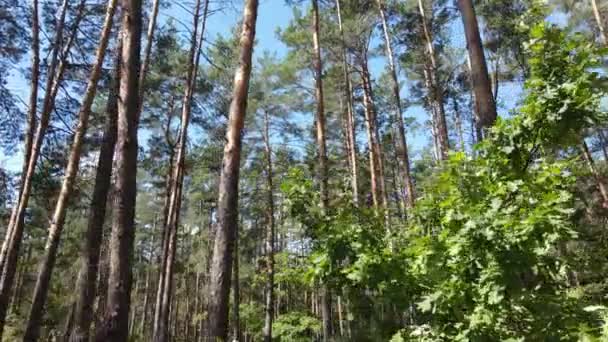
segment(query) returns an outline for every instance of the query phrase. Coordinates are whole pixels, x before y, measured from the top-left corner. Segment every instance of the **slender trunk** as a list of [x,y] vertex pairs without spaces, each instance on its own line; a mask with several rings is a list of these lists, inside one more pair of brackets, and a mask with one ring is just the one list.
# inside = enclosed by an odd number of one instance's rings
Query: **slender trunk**
[[367,131],[369,155],[371,189],[374,208],[378,209],[380,206],[380,202],[382,197],[379,172],[380,167],[379,165],[380,161],[378,153],[378,149],[377,122],[373,105],[373,95],[371,94],[369,73],[365,56],[361,62],[361,73],[363,84],[363,97],[365,118]]
[[339,326],[340,336],[345,336],[344,326],[343,321],[343,313],[341,296],[338,296],[337,299],[337,304],[338,316]]
[[[321,201],[320,205],[323,211],[327,211],[329,204],[328,173],[328,161],[326,149],[326,124],[324,104],[323,75],[323,68],[320,43],[320,25],[318,0],[311,0],[313,13],[312,20],[313,46],[314,51],[313,56],[313,60],[315,79],[316,118],[316,135],[319,161],[318,170],[318,178],[320,187]],[[321,284],[324,289],[322,299],[322,307],[323,337],[324,341],[328,341],[332,333],[331,321],[330,294],[326,284]]]
[[31,260],[32,254],[32,248],[31,244],[28,244],[26,250],[26,258],[23,262],[21,266],[21,270],[17,280],[17,283],[15,289],[15,293],[13,297],[12,304],[12,309],[13,313],[18,314],[20,313],[21,306],[23,297],[24,288],[24,284],[26,276],[29,272],[29,264]]
[[598,189],[600,193],[603,203],[602,202],[603,207],[608,208],[608,188],[604,182],[602,177],[596,167],[592,156],[589,150],[587,143],[582,139],[581,145],[581,149],[583,153],[583,156],[587,162],[587,163],[592,174],[596,181]]
[[31,45],[32,55],[30,89],[30,93],[27,118],[28,118],[24,146],[24,156],[21,177],[21,184],[24,184],[24,178],[27,172],[28,162],[30,158],[33,139],[35,134],[37,118],[36,119],[37,109],[38,93],[40,70],[39,17],[39,11],[38,0],[32,0],[32,24],[31,28],[32,32],[32,41]]
[[600,37],[604,45],[608,44],[608,34],[605,27],[604,23],[601,17],[600,11],[597,2],[597,0],[591,0],[592,8],[594,15],[594,17],[596,21],[600,35]]
[[233,341],[240,341],[240,315],[239,309],[240,301],[239,266],[239,229],[237,224],[237,229],[235,230],[234,245],[235,247],[233,263],[233,270],[232,291],[233,295],[232,322],[232,337]]
[[[100,254],[100,260],[96,293],[97,295],[97,300],[95,312],[95,331],[99,330],[99,327],[103,325],[103,321],[107,302],[108,282],[109,266],[109,239],[108,234],[111,233],[107,230],[103,232],[102,240],[102,246]],[[116,195],[113,193],[112,197]]]
[[150,17],[146,38],[146,45],[144,49],[143,58],[140,69],[139,78],[139,84],[140,84],[138,96],[139,102],[138,116],[140,115],[143,108],[145,86],[145,80],[150,62],[152,47],[154,40],[154,36],[159,9],[159,4],[160,0],[154,0],[152,7],[152,11]]
[[[18,251],[24,223],[24,218],[31,192],[32,180],[38,157],[50,120],[50,115],[54,108],[56,98],[67,64],[67,57],[75,39],[80,22],[84,15],[84,10],[85,0],[82,0],[79,5],[75,19],[64,47],[61,50],[65,20],[68,8],[68,2],[64,1],[61,7],[55,38],[47,70],[47,75],[43,105],[41,112],[40,120],[35,132],[29,156],[29,160],[23,162],[27,164],[27,170],[24,177],[22,175],[23,182],[20,189],[18,201],[13,209],[7,231],[8,233],[3,244],[0,254],[0,267],[4,273],[2,276],[5,277],[5,267],[15,250]],[[16,234],[20,239],[15,238]]]
[[97,164],[95,182],[91,201],[89,207],[89,213],[85,240],[80,259],[81,264],[77,280],[76,289],[77,296],[75,310],[75,318],[70,342],[82,342],[89,341],[89,332],[92,320],[92,310],[95,297],[100,256],[100,244],[102,240],[109,190],[111,186],[112,170],[112,165],[116,140],[118,100],[120,71],[120,58],[121,44],[119,40],[112,81],[109,91],[105,110],[106,116],[106,122]]
[[457,131],[459,145],[461,152],[465,152],[465,145],[464,134],[462,124],[462,119],[457,99],[453,99],[453,108],[455,119],[455,127]]
[[137,121],[139,102],[138,98],[139,90],[138,74],[140,70],[141,27],[142,7],[141,0],[121,0],[121,8],[123,12],[122,37],[123,42],[120,87],[120,100],[118,108],[118,124],[116,150],[116,195],[114,200],[112,230],[110,245],[110,270],[108,279],[109,283],[104,323],[97,334],[96,340],[107,342],[126,342],[128,338],[128,320],[130,308],[130,297],[132,278],[132,264],[135,229],[134,218],[135,214],[137,161],[138,146],[137,137]]
[[428,59],[427,64],[428,75],[426,84],[431,98],[431,107],[435,108],[432,111],[434,115],[433,119],[435,127],[438,151],[441,160],[447,159],[449,148],[449,143],[447,125],[444,106],[443,93],[439,86],[437,74],[438,67],[436,59],[432,37],[422,0],[418,0],[418,4],[424,36],[426,43]]
[[138,331],[141,337],[145,339],[146,335],[146,330],[149,308],[150,286],[150,279],[151,269],[154,262],[155,238],[156,236],[157,218],[155,215],[153,223],[151,243],[150,245],[149,264],[146,270],[145,286],[144,291],[144,299],[142,311],[142,318],[139,323]]
[[166,254],[163,258],[165,260],[162,271],[161,280],[159,288],[163,288],[161,293],[160,308],[156,309],[158,313],[158,319],[155,319],[154,334],[154,341],[159,342],[163,342],[168,340],[169,305],[171,301],[171,295],[173,279],[173,267],[175,256],[176,240],[179,217],[179,210],[177,209],[181,204],[181,187],[183,182],[187,135],[190,118],[192,100],[195,89],[198,67],[204,34],[207,14],[208,10],[209,0],[205,0],[202,26],[200,37],[198,32],[199,28],[199,15],[201,8],[201,0],[196,2],[193,24],[193,33],[191,39],[191,44],[189,58],[189,65],[182,110],[180,134],[178,142],[177,157],[171,188],[167,223],[165,229],[169,234],[169,247]]
[[[68,39],[60,62],[59,53],[63,39],[63,29],[69,1],[65,0],[61,6],[57,23],[54,43],[47,72],[46,91],[39,123],[35,133],[29,153],[29,159],[23,163],[27,163],[27,170],[22,178],[23,181],[19,192],[20,196],[13,210],[5,238],[0,253],[0,269],[2,273],[0,279],[0,339],[2,336],[12,287],[23,234],[25,213],[31,193],[33,178],[38,158],[47,128],[49,124],[50,116],[66,64],[65,59],[74,39],[75,30],[72,30],[72,34]],[[83,14],[81,6],[73,26],[77,27]]]
[[211,268],[209,290],[209,337],[216,340],[225,341],[228,333],[228,303],[231,281],[232,262],[234,249],[234,238],[238,222],[238,210],[239,172],[241,155],[242,133],[246,111],[254,41],[258,7],[258,0],[247,0],[245,4],[240,44],[239,66],[235,73],[233,94],[230,109],[228,126],[219,186],[218,211],[217,215],[218,223],[215,241]]
[[387,55],[393,83],[392,89],[395,103],[394,122],[396,124],[397,140],[396,151],[399,162],[399,168],[401,172],[401,177],[405,183],[406,202],[404,206],[410,208],[414,206],[414,189],[413,182],[411,177],[409,155],[404,125],[403,118],[403,111],[401,102],[400,89],[391,41],[387,22],[382,0],[377,0],[377,3],[381,18]]
[[264,110],[264,132],[263,136],[265,149],[267,189],[267,210],[266,214],[267,218],[266,237],[265,241],[266,267],[265,306],[265,322],[263,330],[264,342],[272,342],[272,324],[274,312],[274,257],[275,249],[274,245],[275,235],[275,222],[274,215],[273,180],[272,151],[270,143],[269,126],[269,120],[268,111]]
[[599,139],[605,161],[608,161],[608,141],[604,132],[601,128],[596,131],[598,131]]
[[336,0],[336,10],[337,12],[340,35],[343,69],[343,74],[345,85],[345,96],[347,104],[346,109],[347,116],[346,125],[346,129],[349,148],[349,157],[351,170],[351,184],[354,205],[358,205],[358,192],[357,157],[356,133],[355,128],[356,126],[354,114],[354,108],[352,95],[353,93],[353,89],[347,56],[347,52],[344,34],[340,4],[340,0]]
[[496,107],[491,89],[487,66],[477,20],[472,0],[458,0],[458,4],[461,12],[469,55],[471,64],[471,76],[473,88],[475,96],[475,105],[478,118],[477,123],[480,130],[485,130],[493,125],[497,117]]
[[78,171],[82,147],[87,129],[92,104],[96,94],[98,81],[101,75],[101,71],[110,36],[117,0],[110,0],[108,4],[101,37],[96,55],[96,61],[90,76],[79,113],[79,120],[76,128],[70,153],[60,193],[56,203],[45,248],[45,254],[40,266],[34,291],[31,308],[24,336],[24,341],[34,341],[38,339],[42,317],[52,273],[54,267],[62,231],[64,226],[68,202],[71,196],[74,182]]

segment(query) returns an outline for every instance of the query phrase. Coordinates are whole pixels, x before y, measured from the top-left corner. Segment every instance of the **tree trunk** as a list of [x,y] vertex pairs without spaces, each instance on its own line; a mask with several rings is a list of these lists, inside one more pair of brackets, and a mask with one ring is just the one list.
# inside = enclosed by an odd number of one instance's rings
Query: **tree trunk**
[[594,17],[596,21],[600,35],[601,41],[602,39],[603,44],[608,44],[608,34],[605,27],[604,23],[601,17],[601,14],[599,8],[597,4],[597,0],[591,0],[592,8],[594,15]]
[[149,264],[146,270],[143,307],[142,310],[142,318],[139,323],[138,333],[140,334],[141,338],[146,339],[146,330],[149,309],[150,289],[150,279],[151,269],[154,262],[155,239],[158,222],[157,216],[155,216],[153,223],[153,228],[149,254]]
[[[318,0],[312,0],[312,19],[313,47],[314,51],[313,56],[313,63],[315,79],[316,117],[316,134],[319,164],[317,173],[320,187],[321,207],[324,212],[328,209],[329,203],[328,174],[328,161],[326,149],[326,122],[324,108],[323,71],[320,43],[320,22],[319,15]],[[322,307],[323,337],[324,341],[328,341],[332,333],[331,322],[330,294],[328,288],[322,283],[324,289],[322,299]]]
[[356,126],[354,114],[354,108],[352,96],[353,90],[347,56],[347,51],[345,41],[340,4],[340,0],[336,0],[336,9],[338,20],[341,42],[341,46],[343,69],[343,74],[345,85],[345,96],[347,103],[346,108],[347,112],[346,129],[349,148],[349,157],[351,170],[351,184],[354,205],[358,205],[358,192],[357,155],[356,132]]
[[112,165],[116,140],[118,95],[119,91],[120,65],[120,58],[121,44],[119,39],[112,82],[110,86],[106,108],[106,123],[98,159],[94,187],[91,201],[89,207],[89,214],[84,245],[82,249],[80,260],[81,264],[76,284],[75,317],[70,342],[84,342],[89,341],[89,332],[91,323],[93,319],[92,315],[93,305],[95,297],[100,256],[100,244],[102,240],[109,190],[111,186]]
[[238,222],[238,208],[239,174],[242,139],[242,133],[246,111],[254,41],[258,7],[258,0],[247,0],[245,4],[240,44],[239,66],[235,73],[233,94],[230,109],[228,126],[219,186],[218,211],[217,216],[218,224],[215,241],[211,268],[209,290],[210,295],[208,312],[209,316],[209,338],[222,341],[226,341],[228,330],[228,302],[230,290],[232,263],[234,248],[234,238]]
[[274,312],[274,257],[275,249],[274,245],[275,235],[275,229],[273,187],[272,151],[270,143],[268,111],[264,110],[264,132],[263,136],[265,148],[266,169],[267,191],[267,210],[266,214],[267,218],[266,237],[265,241],[266,267],[265,304],[265,321],[263,330],[264,342],[272,342],[272,324]]
[[139,84],[140,84],[138,97],[139,99],[139,103],[138,116],[140,115],[143,108],[145,86],[144,85],[147,72],[149,66],[152,47],[154,40],[154,36],[156,24],[157,19],[159,10],[159,4],[160,0],[154,0],[151,14],[147,31],[146,45],[144,50],[143,59],[140,69],[139,78]]
[[235,247],[233,263],[233,272],[232,291],[233,295],[232,322],[232,337],[233,341],[240,341],[240,314],[239,310],[240,300],[239,268],[239,228],[237,224],[237,228],[235,231],[234,243]]
[[404,125],[402,116],[403,112],[400,93],[400,88],[397,73],[388,26],[382,0],[377,0],[377,3],[382,23],[383,30],[386,49],[386,53],[389,63],[393,85],[392,89],[395,103],[394,122],[396,124],[397,140],[396,151],[399,162],[399,168],[401,172],[401,177],[405,183],[405,207],[412,208],[414,205],[414,188],[412,178],[410,172],[410,166],[409,155]]
[[439,86],[438,82],[437,71],[438,67],[436,59],[432,37],[422,0],[418,0],[418,4],[424,36],[426,43],[426,51],[429,58],[426,62],[428,72],[426,85],[430,94],[433,117],[434,126],[436,133],[436,142],[439,156],[439,160],[443,160],[447,159],[449,148],[449,142],[446,118],[443,100],[443,93]]
[[160,308],[156,309],[158,313],[158,320],[155,319],[154,332],[154,341],[159,342],[168,341],[169,306],[171,302],[173,278],[173,269],[175,256],[177,232],[179,219],[179,208],[181,204],[181,187],[183,182],[187,135],[190,118],[192,100],[195,89],[198,67],[203,40],[209,1],[205,0],[202,26],[200,37],[198,33],[199,17],[202,2],[198,0],[195,7],[189,59],[189,65],[182,110],[180,133],[178,143],[177,157],[171,188],[167,223],[165,229],[169,233],[168,248],[163,258],[162,274],[159,283],[162,288],[160,303]]
[[603,202],[602,205],[604,208],[608,208],[608,189],[602,177],[596,168],[595,163],[591,154],[588,147],[587,143],[583,139],[581,143],[581,148],[584,157],[588,165],[591,172],[597,183],[597,186],[601,196]]
[[477,20],[472,0],[458,0],[458,4],[461,12],[469,55],[471,64],[471,76],[473,89],[475,96],[475,103],[476,111],[478,116],[477,120],[478,130],[482,131],[492,126],[497,118],[496,108],[489,78],[487,66]]
[[118,107],[118,123],[116,153],[116,180],[115,184],[116,194],[114,201],[112,231],[110,242],[110,270],[108,278],[108,291],[104,321],[97,334],[96,340],[107,342],[126,342],[128,338],[128,322],[130,307],[130,297],[132,278],[132,264],[135,227],[136,182],[138,146],[137,137],[137,121],[139,102],[138,96],[139,92],[138,74],[140,70],[141,27],[142,7],[141,0],[121,0],[121,8],[123,12],[122,35],[123,42],[120,87],[120,99]]
[[[22,178],[23,181],[19,192],[20,196],[13,209],[0,255],[0,269],[2,273],[0,279],[0,339],[2,336],[12,287],[23,234],[25,213],[31,193],[32,184],[38,158],[50,119],[50,114],[54,107],[54,103],[66,65],[65,59],[74,39],[74,29],[66,44],[60,61],[59,52],[63,38],[63,29],[69,1],[65,0],[61,6],[57,23],[55,37],[49,65],[47,69],[46,91],[39,123],[31,145],[30,151],[25,154],[30,156],[27,162],[27,170]],[[73,26],[77,27],[83,14],[81,5]]]
[[366,57],[363,57],[360,62],[361,66],[361,76],[363,84],[363,98],[365,118],[367,131],[369,155],[371,189],[374,208],[378,209],[381,205],[380,201],[383,195],[381,191],[379,169],[380,171],[380,159],[378,154],[379,148],[377,125],[377,123],[373,101],[373,96],[370,82],[371,82],[367,65]]
[[109,0],[102,32],[96,56],[96,61],[93,67],[78,116],[79,120],[76,128],[62,185],[56,204],[47,239],[44,256],[40,265],[27,324],[24,336],[24,341],[36,341],[39,336],[40,327],[44,311],[43,310],[46,301],[52,273],[55,263],[61,235],[64,226],[68,203],[71,196],[74,182],[78,172],[82,147],[87,130],[90,113],[97,89],[97,84],[101,75],[102,67],[110,36],[117,0]]
[[37,118],[36,119],[37,109],[38,93],[40,69],[39,23],[39,11],[38,0],[32,0],[32,42],[31,46],[32,52],[31,74],[30,87],[29,107],[27,116],[28,120],[24,146],[24,155],[21,178],[21,184],[24,184],[24,178],[27,172],[28,162],[30,158],[33,139],[35,134]]

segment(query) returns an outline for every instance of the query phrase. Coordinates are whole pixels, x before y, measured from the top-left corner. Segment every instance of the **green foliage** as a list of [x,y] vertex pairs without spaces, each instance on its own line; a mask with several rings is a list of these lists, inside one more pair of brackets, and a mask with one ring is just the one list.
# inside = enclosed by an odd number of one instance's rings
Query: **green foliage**
[[321,329],[321,322],[316,318],[301,312],[289,312],[278,317],[273,323],[273,337],[280,341],[292,341],[296,342],[301,341],[310,341],[313,336],[320,333]]

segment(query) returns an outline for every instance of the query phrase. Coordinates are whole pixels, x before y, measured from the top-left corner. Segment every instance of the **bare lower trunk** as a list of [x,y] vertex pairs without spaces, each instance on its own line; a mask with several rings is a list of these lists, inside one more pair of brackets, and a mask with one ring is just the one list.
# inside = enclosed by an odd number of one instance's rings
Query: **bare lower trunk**
[[233,263],[233,271],[232,292],[233,296],[232,321],[232,337],[233,341],[240,341],[240,312],[239,308],[240,302],[240,295],[239,272],[239,239],[238,224],[235,233],[234,241],[235,247]]
[[[321,57],[320,36],[320,26],[318,0],[312,0],[312,19],[313,47],[314,49],[313,60],[315,79],[316,117],[315,116],[316,126],[316,134],[319,164],[317,174],[320,187],[321,205],[322,210],[327,211],[329,204],[328,173],[328,161],[326,147],[326,124],[324,104],[324,94],[322,74],[323,70],[323,66]],[[329,301],[330,297],[329,290],[325,284],[322,284],[324,294],[321,299],[323,302],[322,319],[323,323],[323,337],[324,341],[328,341],[332,333],[331,320],[331,313],[329,305]]]
[[496,107],[491,88],[486,61],[484,53],[477,20],[472,0],[458,0],[458,4],[461,12],[470,60],[472,85],[475,96],[475,105],[478,118],[477,123],[480,130],[487,129],[493,125],[497,117]]
[[374,208],[379,209],[383,198],[382,187],[380,184],[380,157],[378,153],[379,149],[379,143],[377,125],[377,121],[373,101],[373,96],[370,83],[371,82],[366,60],[364,58],[361,62],[361,74],[363,82],[363,99],[368,141],[370,172],[371,189]]
[[92,320],[92,312],[96,291],[100,254],[100,243],[103,233],[109,190],[111,186],[112,165],[116,140],[118,95],[119,91],[120,63],[120,43],[118,43],[114,74],[106,106],[106,123],[97,164],[95,181],[92,198],[89,207],[89,214],[84,245],[81,254],[81,264],[77,280],[76,289],[77,296],[75,310],[75,318],[70,342],[82,342],[89,341],[89,332]]
[[410,172],[410,166],[409,155],[404,125],[402,116],[403,112],[400,93],[400,88],[397,73],[388,26],[382,0],[376,0],[379,10],[382,23],[387,56],[391,73],[393,84],[392,88],[393,92],[395,106],[394,117],[394,124],[396,125],[397,141],[396,150],[401,176],[405,184],[405,192],[406,196],[404,206],[410,208],[414,206],[414,188],[412,178]]
[[608,34],[606,31],[605,24],[603,20],[602,19],[600,11],[597,2],[597,0],[591,0],[592,8],[596,22],[600,35],[601,39],[604,44],[608,44]]
[[439,160],[443,160],[447,159],[449,148],[449,143],[447,125],[443,100],[443,93],[439,86],[437,74],[438,67],[431,32],[422,0],[418,0],[418,4],[424,36],[426,43],[426,51],[429,58],[426,62],[426,67],[428,75],[426,75],[426,86],[430,95],[431,101],[430,105],[432,108],[434,127],[436,135],[436,143],[439,156]]
[[274,258],[275,248],[274,244],[275,236],[275,230],[273,186],[272,150],[270,143],[268,111],[264,111],[264,132],[263,136],[265,149],[266,169],[267,191],[266,195],[267,199],[266,218],[267,220],[265,246],[266,262],[266,282],[264,291],[265,295],[265,321],[263,330],[264,342],[272,342],[272,324],[274,312]]
[[203,26],[199,37],[199,17],[202,1],[198,0],[195,7],[193,26],[193,33],[191,39],[188,74],[185,90],[182,112],[180,133],[177,152],[177,157],[170,194],[167,223],[165,229],[169,235],[169,247],[164,258],[161,280],[162,291],[160,301],[160,308],[156,309],[159,319],[155,319],[154,332],[154,341],[159,342],[168,341],[169,319],[169,303],[171,303],[173,278],[173,273],[176,245],[177,232],[179,220],[179,208],[181,204],[181,188],[183,183],[187,136],[190,117],[192,100],[195,89],[199,61],[203,39],[209,0],[205,0],[203,18]]
[[79,120],[75,132],[61,189],[55,207],[45,248],[45,254],[40,265],[32,300],[32,304],[24,336],[24,341],[36,341],[39,336],[40,327],[49,286],[63,228],[68,204],[79,167],[81,152],[87,130],[91,107],[96,94],[98,81],[101,75],[102,67],[110,36],[117,0],[110,0],[108,4],[101,37],[96,55],[96,61],[90,76],[79,113]]
[[581,148],[584,157],[595,180],[602,199],[603,203],[602,202],[603,207],[608,208],[608,188],[604,182],[602,177],[596,168],[595,163],[591,154],[588,147],[587,143],[583,140],[581,143]]
[[342,62],[343,66],[343,74],[345,85],[345,96],[347,104],[346,109],[347,118],[346,119],[346,129],[349,148],[349,162],[351,170],[351,185],[354,205],[358,205],[358,190],[357,157],[357,152],[354,110],[353,100],[352,98],[353,90],[348,61],[341,13],[340,0],[336,0],[336,8],[338,19],[341,41]]
[[132,278],[132,264],[135,227],[136,182],[138,145],[137,138],[137,120],[139,104],[139,87],[138,74],[140,70],[141,20],[142,7],[141,0],[121,0],[121,8],[123,12],[122,35],[123,44],[122,55],[122,64],[120,86],[120,100],[118,108],[118,123],[116,151],[116,195],[114,200],[112,230],[110,242],[110,270],[108,278],[109,283],[104,321],[97,334],[96,341],[113,342],[126,342],[128,338],[128,322],[130,307],[130,297]]
[[[68,1],[64,0],[60,10],[54,43],[47,72],[46,91],[39,123],[33,138],[28,160],[23,162],[27,164],[27,171],[22,178],[23,182],[19,192],[20,196],[13,210],[0,255],[0,269],[2,273],[0,279],[0,339],[2,335],[12,287],[23,234],[25,213],[31,193],[32,184],[38,158],[50,119],[51,113],[54,107],[54,103],[66,65],[64,53],[59,61],[59,52],[63,38],[63,28],[68,7]],[[68,53],[74,39],[74,29],[66,44],[64,52]],[[82,10],[77,15],[74,25],[76,29],[82,16]]]
[[30,158],[33,139],[35,134],[37,118],[36,119],[37,109],[38,93],[40,70],[39,21],[39,11],[38,0],[32,0],[32,42],[31,46],[32,52],[31,74],[30,85],[30,93],[27,118],[28,118],[24,144],[24,155],[21,178],[21,184],[24,184],[24,178],[27,172],[28,162]]
[[238,210],[239,172],[241,155],[242,133],[246,111],[250,74],[258,7],[258,0],[247,0],[245,4],[240,44],[239,66],[235,74],[233,94],[230,109],[219,189],[218,208],[217,217],[218,223],[215,241],[211,268],[209,290],[209,338],[213,340],[225,341],[228,333],[228,304],[232,273],[232,263],[234,248],[234,238],[238,222]]

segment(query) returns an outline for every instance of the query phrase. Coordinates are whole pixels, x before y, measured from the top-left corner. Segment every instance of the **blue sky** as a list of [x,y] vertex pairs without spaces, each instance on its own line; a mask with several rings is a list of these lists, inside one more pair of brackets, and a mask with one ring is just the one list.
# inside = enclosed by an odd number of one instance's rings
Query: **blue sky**
[[[276,32],[277,28],[287,26],[292,16],[292,9],[286,5],[284,0],[260,0],[260,4],[256,38],[258,42],[255,55],[260,56],[264,50],[274,52],[280,57],[286,53],[286,48],[277,38]],[[214,13],[208,20],[206,38],[213,40],[218,34],[227,35],[232,27],[240,20],[242,13],[242,0],[212,0],[210,9],[215,11],[221,3],[224,8],[220,11]],[[174,5],[169,9],[161,9],[159,16],[160,24],[173,17],[186,24],[190,23],[191,15],[178,5]],[[17,95],[23,99],[27,99],[29,90],[27,84],[17,68],[9,80],[9,88]],[[512,108],[521,91],[520,87],[505,84],[500,87],[499,101],[505,104],[507,108]],[[461,22],[456,19],[449,29],[452,34],[452,46],[464,49],[464,36]],[[22,153],[11,156],[5,156],[0,150],[0,165],[12,171],[19,171],[21,163]],[[422,132],[414,135],[408,133],[408,140],[412,152],[419,151],[429,140],[428,134]],[[427,118],[427,114],[419,106],[413,106],[407,109],[405,116],[415,117],[419,123],[423,123]],[[386,64],[385,58],[376,58],[370,62],[372,74],[377,77],[385,68]],[[407,98],[408,85],[404,82],[402,86],[402,97]],[[182,2],[184,7],[190,7],[192,0]],[[27,56],[22,63],[29,63]],[[506,114],[507,110],[501,110],[501,114]],[[16,68],[27,66],[24,64]],[[406,81],[402,75],[401,80]]]

